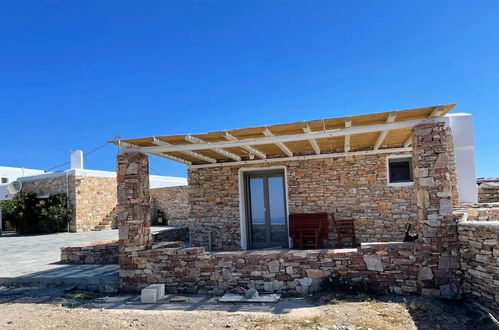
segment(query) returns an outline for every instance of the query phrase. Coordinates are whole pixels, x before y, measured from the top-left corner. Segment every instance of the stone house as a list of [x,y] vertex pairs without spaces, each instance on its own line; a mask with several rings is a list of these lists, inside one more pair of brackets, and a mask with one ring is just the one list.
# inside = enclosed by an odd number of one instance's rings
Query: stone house
[[[76,232],[117,228],[116,219],[117,191],[116,172],[83,169],[83,154],[79,149],[71,152],[70,169],[63,171],[24,176],[16,178],[22,183],[22,191],[44,196],[56,194],[65,194],[74,210],[72,219],[69,224],[69,232]],[[185,218],[186,205],[182,204],[182,200],[186,201],[186,178],[177,177],[150,175],[149,180],[153,206],[150,213],[154,214],[156,210],[163,210],[169,219]]]
[[[421,187],[438,186],[441,212],[452,214],[453,205],[476,202],[476,189],[474,168],[473,133],[470,114],[448,115],[454,104],[345,117],[187,135],[173,135],[111,141],[128,152],[133,151],[152,154],[186,164],[188,168],[188,186],[184,196],[176,198],[184,205],[181,212],[186,217],[175,220],[174,224],[190,226],[192,243],[196,246],[203,246],[215,251],[245,250],[259,248],[294,247],[290,239],[288,215],[294,213],[329,213],[329,233],[326,247],[335,247],[336,234],[333,218],[354,219],[357,242],[385,242],[402,240],[408,224],[417,224],[416,219],[423,216],[420,203],[428,204],[428,193],[417,190],[417,181]],[[448,153],[431,160],[438,169],[437,173],[446,172],[445,185],[437,182],[436,176],[429,173],[427,165],[422,166],[418,150],[412,147],[414,134],[425,137],[423,141],[438,152],[442,147],[432,142],[432,124],[445,131],[445,147]]]
[[[477,188],[474,170],[473,131],[470,114],[447,114],[455,105],[445,105],[364,115],[223,131],[204,134],[165,136],[111,141],[123,148],[117,158],[118,261],[120,266],[120,290],[134,292],[156,283],[164,284],[168,293],[222,294],[241,287],[293,295],[317,292],[329,275],[346,280],[363,278],[371,285],[396,294],[419,294],[452,298],[468,297],[499,313],[499,204],[477,204]],[[175,222],[190,227],[192,247],[174,247],[158,244],[151,235],[148,153],[184,163],[188,166],[188,191],[171,193],[173,198],[187,198],[188,206],[179,213],[188,216]],[[295,213],[328,213],[328,249],[296,250],[289,238],[289,215]],[[334,218],[353,219],[359,247],[336,248]],[[401,242],[407,223],[420,236],[413,242]],[[92,253],[91,248],[69,257],[80,260]],[[187,204],[183,203],[170,204],[171,209]]]

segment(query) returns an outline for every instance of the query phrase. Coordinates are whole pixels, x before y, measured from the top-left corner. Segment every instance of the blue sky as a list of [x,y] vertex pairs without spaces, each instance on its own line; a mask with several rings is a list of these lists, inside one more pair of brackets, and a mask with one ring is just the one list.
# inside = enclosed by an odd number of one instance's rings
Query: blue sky
[[[478,176],[499,176],[499,35],[499,1],[164,1],[38,1],[1,1],[0,6],[0,110],[2,122],[0,133],[0,165],[47,169],[68,160],[70,149],[91,150],[116,136],[131,137],[197,132],[391,110],[447,103],[458,103],[455,112],[471,112],[474,116]],[[86,168],[114,170],[116,147],[106,146],[86,158]],[[152,174],[185,175],[185,166],[155,157],[151,160]]]

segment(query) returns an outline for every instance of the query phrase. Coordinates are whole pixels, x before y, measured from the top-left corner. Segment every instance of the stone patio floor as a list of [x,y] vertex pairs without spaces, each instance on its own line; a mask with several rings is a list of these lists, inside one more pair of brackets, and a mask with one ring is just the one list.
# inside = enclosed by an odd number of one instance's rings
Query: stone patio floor
[[[118,284],[118,265],[69,265],[60,263],[60,247],[80,245],[98,241],[118,239],[118,230],[108,230],[74,233],[61,233],[42,235],[18,235],[6,233],[0,235],[0,284],[39,284],[62,285],[77,285],[81,289],[96,291],[114,291]],[[153,233],[166,227],[152,227]]]

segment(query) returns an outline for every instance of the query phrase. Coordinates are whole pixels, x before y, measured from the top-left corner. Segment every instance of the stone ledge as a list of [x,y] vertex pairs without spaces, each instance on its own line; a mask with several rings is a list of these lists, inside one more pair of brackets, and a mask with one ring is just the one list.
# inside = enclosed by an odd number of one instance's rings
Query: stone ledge
[[466,221],[458,223],[458,226],[475,227],[479,227],[486,228],[495,229],[499,230],[499,221]]

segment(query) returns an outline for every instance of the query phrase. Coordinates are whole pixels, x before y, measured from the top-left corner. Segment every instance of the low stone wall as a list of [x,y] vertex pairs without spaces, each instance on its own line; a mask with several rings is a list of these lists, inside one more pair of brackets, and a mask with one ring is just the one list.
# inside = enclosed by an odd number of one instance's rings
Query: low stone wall
[[468,204],[458,209],[456,213],[461,213],[462,215],[459,220],[460,222],[463,221],[499,221],[499,203],[478,203],[476,204]]
[[168,292],[177,293],[223,294],[237,287],[249,288],[253,287],[262,292],[276,292],[293,295],[319,291],[322,280],[330,275],[348,278],[366,278],[372,286],[399,294],[421,293],[431,295],[454,296],[457,292],[457,281],[449,281],[439,275],[446,269],[458,267],[457,261],[447,260],[436,265],[429,265],[430,259],[420,252],[418,243],[393,243],[363,243],[360,248],[346,249],[303,250],[267,250],[220,252],[206,252],[203,247],[147,250],[138,252],[138,257],[132,259],[136,269],[120,270],[120,277],[126,291],[137,291],[152,283],[165,283]]
[[190,205],[188,199],[188,186],[173,186],[175,187],[156,188],[150,189],[151,205],[152,211],[161,210],[167,220],[180,220],[189,218]]
[[459,224],[459,232],[461,263],[461,269],[464,274],[463,293],[468,297],[475,299],[480,303],[487,307],[499,312],[499,221],[467,221]]
[[181,241],[184,242],[188,240],[189,238],[189,228],[187,227],[173,227],[169,228],[166,228],[157,232],[152,233],[153,241],[154,243],[163,242]]
[[[85,245],[65,247],[61,248],[60,263],[78,264],[118,264],[118,241],[116,240],[94,242]],[[170,242],[169,246],[177,246],[188,239],[189,231],[188,227],[180,227],[176,228],[168,228],[152,234],[153,244],[165,245],[164,242]]]
[[118,243],[116,239],[111,241],[94,242],[87,245],[66,247],[61,248],[61,263],[74,264],[118,264]]
[[499,202],[499,178],[477,178],[478,190],[478,201],[481,203],[495,203]]

